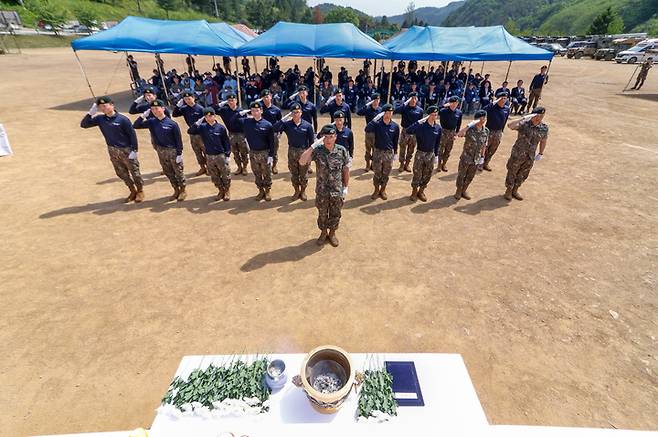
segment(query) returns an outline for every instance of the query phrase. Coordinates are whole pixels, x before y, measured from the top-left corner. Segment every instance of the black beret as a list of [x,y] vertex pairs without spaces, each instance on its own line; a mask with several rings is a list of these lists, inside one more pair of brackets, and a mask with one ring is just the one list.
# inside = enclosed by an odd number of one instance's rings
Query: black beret
[[322,127],[319,133],[320,136],[327,135],[332,135],[336,134],[336,129],[334,125],[329,124]]
[[459,102],[459,97],[455,96],[451,96],[448,100],[449,103]]
[[379,99],[381,97],[379,93],[373,93],[371,97],[373,99],[371,100]]
[[385,112],[389,111],[393,111],[393,106],[390,104],[386,104],[382,106],[382,111]]
[[143,94],[149,93],[151,94],[155,94],[155,91],[153,87],[147,87],[143,89]]
[[502,97],[508,97],[508,93],[506,91],[500,90],[495,95],[495,97],[499,98]]
[[104,104],[109,104],[114,103],[111,97],[109,96],[101,96],[96,99],[96,103],[97,105]]
[[237,97],[235,93],[229,93],[227,97],[227,99],[236,99]]
[[414,92],[409,93],[408,97],[417,97],[418,95],[418,93],[414,91]]
[[190,90],[184,90],[181,95],[184,97],[195,97],[195,94]]
[[333,114],[334,118],[334,119],[341,118],[341,119],[346,117],[343,111],[339,110]]
[[338,88],[340,89],[336,89],[333,94],[334,95],[342,94],[343,90],[342,92],[342,89]]
[[303,91],[308,91],[308,87],[305,85],[300,85],[297,89],[298,92]]
[[150,105],[152,107],[165,107],[165,105],[163,101],[159,99],[152,101]]
[[269,89],[264,89],[260,94],[261,97],[267,96],[272,94],[271,93]]
[[255,101],[250,104],[250,108],[260,108],[262,107],[260,102]]
[[206,115],[206,114],[210,114],[214,115],[215,113],[215,112],[214,108],[210,107],[205,107],[203,110],[203,114]]
[[531,111],[533,112],[531,113],[540,115],[545,114],[546,111],[544,107],[540,106],[538,106]]
[[438,107],[433,105],[433,106],[428,107],[427,112],[427,114],[437,113],[439,112],[439,108]]
[[477,110],[474,115],[474,119],[479,119],[487,116],[487,112],[483,110]]
[[301,105],[299,103],[295,103],[291,105],[290,110],[292,111],[297,110],[301,110]]

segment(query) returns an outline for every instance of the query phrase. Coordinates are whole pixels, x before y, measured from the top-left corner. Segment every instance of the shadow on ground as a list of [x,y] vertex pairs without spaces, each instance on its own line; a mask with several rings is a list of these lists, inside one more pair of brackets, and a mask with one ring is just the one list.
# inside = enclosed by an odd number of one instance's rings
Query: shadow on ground
[[297,262],[320,251],[324,247],[317,244],[315,239],[311,239],[297,245],[285,247],[256,255],[250,259],[239,269],[244,272],[251,272],[259,269],[271,264],[276,264],[290,262]]

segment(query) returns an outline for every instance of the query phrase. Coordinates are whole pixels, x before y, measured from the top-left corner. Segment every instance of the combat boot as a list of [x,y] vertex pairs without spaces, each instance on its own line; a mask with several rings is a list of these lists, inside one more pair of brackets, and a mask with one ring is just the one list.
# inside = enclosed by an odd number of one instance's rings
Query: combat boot
[[382,200],[386,200],[388,199],[387,194],[385,190],[386,190],[386,184],[382,185],[380,190],[379,192],[379,196]]
[[307,201],[307,196],[305,192],[305,191],[307,187],[306,185],[302,185],[301,188],[299,196],[299,199],[303,201]]
[[208,173],[205,166],[201,166],[199,170],[195,173],[195,176],[200,176]]
[[513,198],[521,201],[522,199],[523,201],[523,197],[518,193],[518,188],[520,187],[514,187],[513,191],[512,192],[512,196]]
[[136,194],[135,203],[141,203],[144,199],[144,193],[142,189],[139,189]]
[[467,200],[471,200],[471,198],[467,191],[468,185],[465,185],[462,190],[461,197]]
[[216,201],[217,199],[218,201],[223,199],[225,194],[224,190],[221,188],[219,188],[218,191],[218,193],[216,197]]
[[418,196],[418,188],[416,187],[412,187],[412,192],[410,198],[411,201],[414,202],[417,200]]
[[380,190],[380,186],[378,185],[374,185],[374,190],[372,196],[371,194],[371,199],[374,200],[378,198],[379,196]]
[[242,174],[242,165],[240,164],[238,164],[236,172],[235,171],[234,175],[238,175]]
[[447,164],[447,161],[442,161],[441,166],[441,171],[446,172],[448,171],[446,164]]
[[227,188],[226,189],[224,192],[223,201],[229,201],[230,199],[230,188],[231,187]]
[[319,237],[316,242],[317,242],[317,244],[321,246],[324,245],[328,237],[327,232],[325,229],[323,229]]
[[482,167],[483,170],[491,172],[492,170],[490,166],[489,167],[489,163],[488,161],[484,163]]
[[278,174],[277,164],[273,164],[272,169],[272,173],[274,174]]
[[130,195],[124,200],[124,203],[128,203],[133,201],[135,200],[137,195],[137,191],[134,185],[131,185],[128,187],[130,191]]
[[242,168],[241,173],[241,174],[246,176],[248,174],[247,165],[246,163]]
[[265,192],[263,188],[259,188],[259,192],[255,199],[256,201],[260,201],[264,199],[265,195]]
[[371,167],[371,164],[370,160],[366,160],[365,171],[366,172],[370,171]]
[[505,191],[504,197],[507,201],[511,201],[513,197],[512,194],[512,188],[507,187],[506,192]]
[[177,198],[177,201],[183,201],[186,199],[187,195],[185,187],[183,187],[180,191],[180,192]]
[[410,162],[408,159],[405,163],[404,167],[405,171],[410,172],[412,171],[410,167]]
[[338,247],[339,243],[339,242],[335,234],[335,229],[331,229],[328,236],[329,242],[333,247]]
[[269,202],[270,201],[272,200],[270,193],[270,189],[268,188],[266,188],[264,194],[264,200]]
[[294,192],[292,196],[292,199],[293,201],[300,197],[300,188],[298,185],[294,184],[293,186],[295,191]]
[[398,169],[398,172],[401,173],[405,170],[404,165],[401,161]]
[[422,201],[422,202],[426,202],[427,200],[427,198],[424,193],[424,187],[420,187],[419,191],[418,192],[418,196],[417,194],[418,199]]
[[454,197],[456,200],[460,200],[462,196],[462,189],[458,187],[454,195]]
[[178,199],[179,195],[180,195],[180,191],[178,187],[174,187],[174,192],[169,198],[170,202],[171,201]]

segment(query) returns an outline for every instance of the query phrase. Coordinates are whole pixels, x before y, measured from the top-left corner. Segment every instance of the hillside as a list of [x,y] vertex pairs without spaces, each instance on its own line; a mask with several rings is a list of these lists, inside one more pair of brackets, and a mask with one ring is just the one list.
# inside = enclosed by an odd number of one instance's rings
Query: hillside
[[[454,1],[443,7],[422,7],[415,10],[414,17],[432,26],[441,26],[446,18],[452,13],[462,7],[466,1],[460,0],[458,1]],[[389,22],[395,24],[402,25],[405,19],[405,14],[398,15],[387,17]],[[376,17],[378,20],[382,17]]]
[[624,31],[645,31],[653,34],[658,33],[658,3],[654,0],[536,0],[532,2],[525,0],[466,0],[464,6],[451,13],[444,21],[444,25],[450,26],[511,24],[528,33],[553,34],[584,34],[595,17],[605,10],[609,5],[618,12],[624,21]]
[[[322,16],[326,16],[330,11],[338,7],[337,5],[329,3],[323,3],[316,6],[320,9]],[[368,18],[371,17],[367,14],[357,9],[348,6],[345,8],[353,11],[360,17]]]

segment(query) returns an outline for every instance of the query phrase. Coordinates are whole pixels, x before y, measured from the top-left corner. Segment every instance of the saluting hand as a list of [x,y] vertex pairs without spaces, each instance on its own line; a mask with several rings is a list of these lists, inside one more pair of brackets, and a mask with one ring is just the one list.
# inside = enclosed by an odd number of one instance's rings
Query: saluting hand
[[241,110],[239,113],[240,116],[243,116],[249,113],[250,111],[250,109],[244,109],[246,110]]
[[89,115],[93,117],[98,111],[97,104],[95,103],[94,102],[88,112]]
[[136,99],[133,101],[138,104],[139,104],[143,102],[145,101],[143,100],[145,100],[143,95],[140,96]]
[[205,118],[203,117],[199,118],[195,123],[195,124],[197,127],[201,125],[203,122]]
[[143,119],[147,119],[151,112],[151,110],[150,108],[148,109],[141,114],[141,116]]
[[184,107],[185,103],[183,99],[179,99],[177,103],[177,107],[181,108]]

